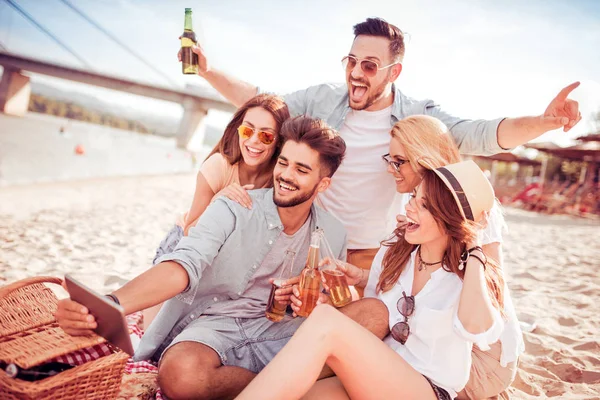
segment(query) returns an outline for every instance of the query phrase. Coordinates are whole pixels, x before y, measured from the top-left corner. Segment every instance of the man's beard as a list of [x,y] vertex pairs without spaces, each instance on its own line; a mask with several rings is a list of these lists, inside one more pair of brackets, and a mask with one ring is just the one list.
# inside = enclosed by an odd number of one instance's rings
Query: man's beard
[[[283,200],[278,199],[276,194],[277,188],[274,188],[273,195],[273,200],[276,206],[283,208],[287,208],[296,206],[301,204],[309,200],[314,194],[317,190],[318,186],[318,182],[312,190],[304,194],[299,194],[294,197],[289,199]],[[280,178],[276,180],[275,184],[278,184],[280,181],[290,186],[297,187],[291,183]]]
[[[370,107],[375,103],[382,98],[384,93],[386,89],[386,85],[387,85],[386,81],[382,82],[380,86],[374,88],[374,93],[369,96],[366,101],[364,106],[355,106],[350,100],[351,93],[352,89],[352,85],[349,82],[351,78],[349,77],[347,80],[349,86],[349,105],[352,109],[357,111],[364,110]],[[367,90],[372,89],[369,84]],[[366,82],[362,82],[360,83],[366,84]],[[355,81],[357,79],[351,79]],[[388,75],[389,78],[389,72]]]

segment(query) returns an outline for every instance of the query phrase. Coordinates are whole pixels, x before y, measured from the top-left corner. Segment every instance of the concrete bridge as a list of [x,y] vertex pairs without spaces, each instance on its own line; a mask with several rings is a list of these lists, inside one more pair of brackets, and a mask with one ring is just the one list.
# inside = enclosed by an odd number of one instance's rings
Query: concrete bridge
[[0,111],[12,115],[23,115],[27,112],[31,90],[28,76],[22,74],[23,70],[40,74],[138,95],[178,103],[184,107],[184,113],[177,132],[177,145],[181,148],[186,148],[197,129],[203,121],[209,109],[231,112],[235,111],[235,106],[216,96],[205,93],[194,93],[190,91],[173,89],[150,85],[97,73],[28,58],[5,52],[0,52],[0,64],[5,68],[0,83]]

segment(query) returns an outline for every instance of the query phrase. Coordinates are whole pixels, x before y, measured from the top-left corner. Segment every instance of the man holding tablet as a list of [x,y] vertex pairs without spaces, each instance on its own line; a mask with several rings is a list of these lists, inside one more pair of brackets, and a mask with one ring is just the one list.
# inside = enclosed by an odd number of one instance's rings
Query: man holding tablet
[[[302,322],[302,318],[287,317],[275,324],[265,318],[264,313],[271,286],[269,278],[277,276],[286,250],[292,247],[296,252],[295,272],[301,272],[308,253],[310,233],[318,227],[323,229],[336,257],[346,259],[346,234],[340,222],[313,204],[317,194],[327,189],[332,176],[342,161],[346,147],[343,139],[323,122],[306,116],[284,122],[281,131],[284,143],[274,171],[274,188],[251,191],[254,207],[250,210],[225,197],[219,198],[206,209],[196,226],[180,242],[174,252],[160,257],[159,263],[112,294],[113,300],[119,302],[127,314],[165,302],[156,318],[145,333],[135,354],[135,360],[151,359],[159,362],[159,386],[168,399],[191,398],[234,398],[287,342]],[[56,316],[61,327],[68,333],[75,335],[85,333],[97,326],[93,318],[82,305],[67,299],[60,302]],[[384,314],[378,327],[368,327],[383,337],[387,328]],[[372,313],[366,317],[375,324],[378,316]]]

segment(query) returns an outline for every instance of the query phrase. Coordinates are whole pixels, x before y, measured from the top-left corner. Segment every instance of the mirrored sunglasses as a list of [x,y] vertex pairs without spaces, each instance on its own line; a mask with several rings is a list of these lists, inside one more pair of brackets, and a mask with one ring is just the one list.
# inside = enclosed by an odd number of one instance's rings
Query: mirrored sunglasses
[[260,130],[256,131],[256,130],[250,127],[241,124],[238,128],[238,132],[240,137],[245,140],[250,139],[254,134],[256,132],[260,141],[261,142],[266,145],[272,144],[275,140],[275,134],[271,132]]

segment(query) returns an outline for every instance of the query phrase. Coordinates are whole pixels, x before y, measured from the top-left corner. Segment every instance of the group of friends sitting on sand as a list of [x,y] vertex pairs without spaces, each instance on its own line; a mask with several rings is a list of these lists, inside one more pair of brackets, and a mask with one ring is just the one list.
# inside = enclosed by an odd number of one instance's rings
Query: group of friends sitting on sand
[[[157,361],[160,391],[169,399],[349,399],[478,399],[504,395],[516,374],[518,358],[525,346],[505,279],[502,245],[503,216],[487,178],[473,161],[462,161],[460,154],[487,155],[505,151],[555,129],[570,130],[581,118],[577,103],[567,97],[579,84],[573,83],[559,92],[542,115],[488,120],[468,120],[449,115],[431,100],[419,101],[406,96],[394,83],[402,71],[405,48],[403,31],[382,19],[372,17],[354,26],[354,37],[349,53],[342,58],[346,84],[321,84],[283,96],[260,92],[259,88],[211,68],[200,45],[193,47],[201,65],[199,74],[238,108],[220,140],[199,170],[192,205],[159,245],[153,267],[109,295],[129,313],[145,310],[146,331],[135,353],[135,359]],[[325,290],[310,317],[299,317],[298,278],[292,278],[276,292],[276,301],[290,306],[283,320],[275,323],[264,316],[272,279],[280,274],[287,250],[295,251],[294,274],[300,275],[309,251],[311,232],[321,229],[338,261],[336,267],[356,290],[354,301],[340,308],[333,307]],[[82,305],[66,298],[60,301],[56,317],[61,327],[71,335],[88,334],[97,323]]]

